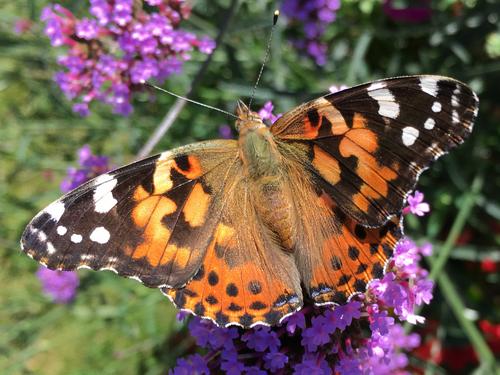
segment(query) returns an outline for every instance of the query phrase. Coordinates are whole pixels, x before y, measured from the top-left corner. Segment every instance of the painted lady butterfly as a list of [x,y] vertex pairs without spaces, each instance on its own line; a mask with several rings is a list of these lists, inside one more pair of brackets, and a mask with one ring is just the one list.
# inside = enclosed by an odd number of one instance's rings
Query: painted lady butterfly
[[83,268],[112,271],[161,290],[177,307],[212,320],[221,326],[236,325],[250,327],[258,323],[273,325],[300,308],[306,295],[317,305],[345,303],[354,294],[364,292],[372,279],[381,277],[396,244],[402,235],[401,213],[407,194],[413,189],[420,174],[431,162],[462,142],[470,134],[478,109],[478,97],[467,86],[455,80],[439,76],[408,76],[375,81],[322,97],[291,110],[269,127],[242,103],[238,103],[236,127],[239,132],[239,140],[214,140],[189,145],[142,160],[97,177],[64,196],[39,213],[26,228],[21,241],[24,252],[51,269],[68,270]]

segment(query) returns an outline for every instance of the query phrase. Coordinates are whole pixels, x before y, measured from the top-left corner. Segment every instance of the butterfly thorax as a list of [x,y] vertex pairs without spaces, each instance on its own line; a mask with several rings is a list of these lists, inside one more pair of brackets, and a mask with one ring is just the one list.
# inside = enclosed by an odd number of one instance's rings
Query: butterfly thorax
[[282,155],[279,151],[274,137],[257,113],[249,111],[245,108],[245,113],[238,111],[239,119],[236,124],[239,134],[239,152],[243,165],[245,177],[248,179],[249,193],[259,216],[269,229],[275,234],[283,248],[287,250],[293,250],[293,241],[294,215],[290,189],[287,183],[284,161]]

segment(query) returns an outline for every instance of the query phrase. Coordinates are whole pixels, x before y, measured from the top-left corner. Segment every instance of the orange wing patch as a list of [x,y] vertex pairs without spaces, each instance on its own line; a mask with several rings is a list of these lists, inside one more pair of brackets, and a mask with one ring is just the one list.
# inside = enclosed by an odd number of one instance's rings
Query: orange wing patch
[[201,183],[196,183],[193,188],[186,202],[182,211],[184,215],[186,222],[193,227],[197,227],[205,223],[205,219],[208,212],[209,205],[211,200],[209,194],[205,192]]
[[334,185],[340,181],[340,167],[338,161],[326,152],[317,146],[313,146],[313,152],[314,156],[312,162],[312,164],[325,180]]
[[[340,111],[325,98],[319,98],[307,104],[307,107],[298,107],[288,113],[285,120],[278,119],[271,128],[271,132],[282,139],[314,139],[344,134],[350,129]],[[287,134],[282,134],[285,130]]]
[[[259,250],[248,243],[246,248],[239,245],[237,234],[234,228],[226,224],[220,223],[217,228],[202,265],[195,277],[182,289],[161,289],[165,294],[170,297],[177,307],[189,310],[197,315],[207,317],[222,326],[236,324],[247,328],[258,323],[274,325],[284,317],[300,308],[302,304],[302,297],[300,291],[299,277],[291,257],[284,253],[278,254],[281,249],[275,249],[277,257],[284,259],[284,268],[288,272],[278,277],[265,264],[266,260],[260,258],[259,254],[268,257],[273,255],[269,248]],[[295,283],[290,281],[290,275],[294,276]]]
[[[162,218],[173,213],[177,210],[177,205],[169,198],[162,196],[150,196],[145,199],[139,201],[132,211],[132,218],[136,226],[143,229],[143,242],[136,247],[132,254],[132,258],[136,259],[145,257],[152,266],[156,266],[159,264],[171,235],[171,231],[162,224]],[[142,188],[137,188],[134,196],[143,195]]]
[[393,250],[401,236],[399,225],[399,218],[395,218],[379,228],[367,228],[344,216],[337,211],[338,219],[344,222],[339,226],[338,232],[325,239],[321,250],[321,258],[325,262],[313,264],[310,272],[312,276],[309,283],[306,287],[312,299],[318,304],[345,303],[353,294],[365,292],[368,283],[373,279],[382,277],[384,273],[384,267],[388,260],[392,256]]

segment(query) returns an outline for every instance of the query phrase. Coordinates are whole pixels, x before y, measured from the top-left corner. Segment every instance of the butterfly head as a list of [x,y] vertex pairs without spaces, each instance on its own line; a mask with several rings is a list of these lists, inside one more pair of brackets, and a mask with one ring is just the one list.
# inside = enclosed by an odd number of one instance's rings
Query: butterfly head
[[238,118],[236,121],[236,128],[240,134],[250,131],[258,129],[267,126],[263,123],[262,119],[257,112],[251,111],[245,103],[240,100],[237,104],[236,110],[236,114]]

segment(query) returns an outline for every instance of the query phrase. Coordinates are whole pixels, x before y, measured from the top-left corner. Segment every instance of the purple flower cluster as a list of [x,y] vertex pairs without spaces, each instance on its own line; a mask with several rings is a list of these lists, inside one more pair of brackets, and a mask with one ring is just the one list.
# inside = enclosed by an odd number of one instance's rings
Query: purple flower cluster
[[310,1],[296,0],[285,0],[282,7],[282,11],[289,19],[292,22],[296,21],[304,24],[304,35],[303,39],[297,39],[293,42],[297,48],[303,50],[315,60],[318,65],[324,65],[327,59],[328,43],[322,40],[322,37],[325,32],[328,25],[336,20],[336,13],[340,7],[340,0],[314,0]]
[[[68,303],[72,301],[76,294],[76,290],[79,284],[78,274],[73,271],[53,271],[43,266],[36,272],[41,284],[44,292],[51,297],[54,302],[59,303]],[[64,192],[68,192],[72,190],[90,179],[104,173],[110,169],[107,157],[101,156],[93,155],[88,145],[84,145],[78,152],[78,161],[81,168],[69,168],[67,176],[60,185],[60,189]]]
[[407,200],[408,205],[403,210],[403,214],[407,214],[411,213],[418,216],[423,216],[430,212],[430,207],[428,203],[424,201],[424,194],[417,190],[412,194],[408,195]]
[[54,302],[64,304],[72,301],[76,294],[76,290],[79,284],[79,279],[76,272],[54,271],[50,270],[44,266],[40,266],[37,272],[37,276],[40,281],[44,293],[51,297]]
[[[274,327],[258,326],[246,331],[235,327],[221,328],[209,321],[193,316],[188,325],[189,331],[200,347],[206,350],[206,355],[196,354],[180,360],[170,374],[175,375],[196,373],[205,374],[222,370],[230,374],[265,374],[269,372],[280,374],[290,373],[307,375],[316,374],[388,374],[393,373],[404,374],[409,361],[405,353],[419,345],[420,337],[416,334],[406,334],[400,322],[406,321],[412,324],[422,323],[424,318],[414,313],[415,307],[429,303],[432,298],[433,283],[427,278],[428,272],[419,265],[422,257],[431,255],[432,249],[430,244],[418,246],[408,238],[403,238],[396,247],[393,258],[387,266],[387,272],[382,279],[370,282],[366,293],[352,298],[347,304],[330,308],[322,308],[307,304],[298,312],[286,318],[281,326]],[[424,213],[430,210],[418,206],[423,204],[423,194],[416,192],[408,201],[415,210]],[[275,121],[279,116],[272,115],[273,104],[269,102],[258,112],[266,120]],[[187,312],[180,312],[178,316],[181,320],[187,317]]]
[[181,72],[183,62],[190,59],[190,54],[195,48],[204,53],[211,53],[215,46],[214,41],[206,37],[197,38],[194,34],[179,29],[179,23],[190,15],[190,7],[180,0],[145,0],[144,6],[132,0],[90,0],[90,12],[93,17],[78,19],[67,9],[58,4],[44,8],[41,18],[45,23],[45,32],[49,37],[53,46],[68,46],[68,53],[57,60],[65,69],[56,74],[55,79],[68,98],[75,101],[74,111],[84,116],[89,113],[89,103],[98,100],[110,105],[117,114],[127,115],[132,112],[131,97],[133,91],[142,89],[142,83],[153,78],[161,83],[169,76]]
[[110,169],[108,158],[104,156],[93,155],[88,145],[84,145],[78,152],[78,160],[80,168],[69,167],[67,171],[67,177],[61,182],[60,189],[65,193],[70,191],[92,178],[104,173]]

